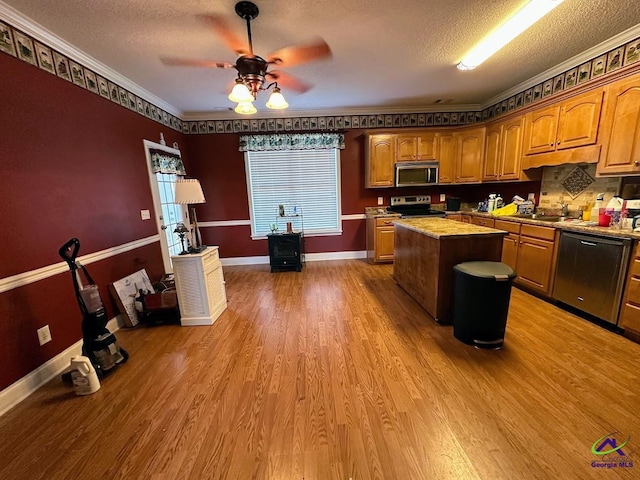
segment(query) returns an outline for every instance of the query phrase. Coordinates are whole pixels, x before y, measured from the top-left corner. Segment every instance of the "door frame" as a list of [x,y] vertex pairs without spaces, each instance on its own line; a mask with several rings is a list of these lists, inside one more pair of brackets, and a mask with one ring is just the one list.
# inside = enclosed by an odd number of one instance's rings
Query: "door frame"
[[[166,228],[162,214],[161,199],[155,174],[152,170],[150,154],[150,149],[155,149],[162,150],[181,157],[181,153],[179,149],[170,147],[144,139],[143,143],[145,151],[146,162],[153,201],[154,215],[160,242],[162,257],[165,273],[169,274],[173,272],[172,264],[165,232]],[[183,221],[188,219],[188,213],[187,204],[181,207]]]

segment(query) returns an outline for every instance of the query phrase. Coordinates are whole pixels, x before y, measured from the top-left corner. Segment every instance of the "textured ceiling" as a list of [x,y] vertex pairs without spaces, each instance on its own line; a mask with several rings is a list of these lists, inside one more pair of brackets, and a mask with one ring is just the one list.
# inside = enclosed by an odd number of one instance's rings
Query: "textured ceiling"
[[[331,110],[350,113],[370,109],[431,109],[439,99],[448,105],[473,105],[480,104],[640,23],[640,11],[637,0],[567,0],[526,32],[474,71],[462,72],[454,67],[461,57],[491,30],[525,4],[527,0],[397,0],[393,2],[377,0],[274,0],[256,1],[261,13],[252,23],[254,51],[261,56],[288,45],[303,43],[320,35],[332,47],[333,58],[289,68],[286,72],[315,85],[305,94],[283,91],[290,104],[290,111]],[[197,14],[224,14],[239,37],[246,38],[245,22],[234,13],[235,0],[120,0],[5,0],[5,4],[163,100],[188,116],[204,115],[234,117],[228,110],[232,105],[226,97],[235,76],[234,70],[166,66],[159,61],[160,55],[234,62],[235,56],[206,25],[196,18]],[[263,94],[256,103],[261,115],[268,115],[264,105],[267,95]]]

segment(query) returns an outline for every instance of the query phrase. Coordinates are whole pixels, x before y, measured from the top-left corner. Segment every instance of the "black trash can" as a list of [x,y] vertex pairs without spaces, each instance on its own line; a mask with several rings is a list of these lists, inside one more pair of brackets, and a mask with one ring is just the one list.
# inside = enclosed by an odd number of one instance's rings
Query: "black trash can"
[[476,261],[462,263],[454,266],[454,336],[462,342],[481,348],[497,349],[503,347],[512,284],[515,274],[514,270],[507,265],[499,262]]

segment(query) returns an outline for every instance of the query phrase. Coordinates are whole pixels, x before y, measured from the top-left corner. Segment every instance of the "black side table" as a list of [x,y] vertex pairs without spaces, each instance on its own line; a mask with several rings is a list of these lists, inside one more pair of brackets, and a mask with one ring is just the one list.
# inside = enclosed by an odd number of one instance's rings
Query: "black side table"
[[276,271],[285,270],[290,270],[294,269],[299,272],[302,270],[303,238],[301,232],[295,232],[291,233],[275,233],[267,235],[268,239],[270,263],[272,273]]

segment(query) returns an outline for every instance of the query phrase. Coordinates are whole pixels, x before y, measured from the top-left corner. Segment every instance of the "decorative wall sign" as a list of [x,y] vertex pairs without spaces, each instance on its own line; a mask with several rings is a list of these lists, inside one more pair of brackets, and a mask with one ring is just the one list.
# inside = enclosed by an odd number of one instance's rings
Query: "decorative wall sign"
[[16,56],[16,52],[11,28],[4,23],[0,22],[0,51],[7,53],[15,57]]
[[46,71],[55,75],[55,70],[53,56],[50,48],[36,41],[34,42],[37,61],[40,68]]
[[37,62],[33,44],[33,42],[30,37],[27,36],[16,30],[15,35],[15,42],[17,51],[17,55],[20,59],[29,63],[33,65],[37,65]]

